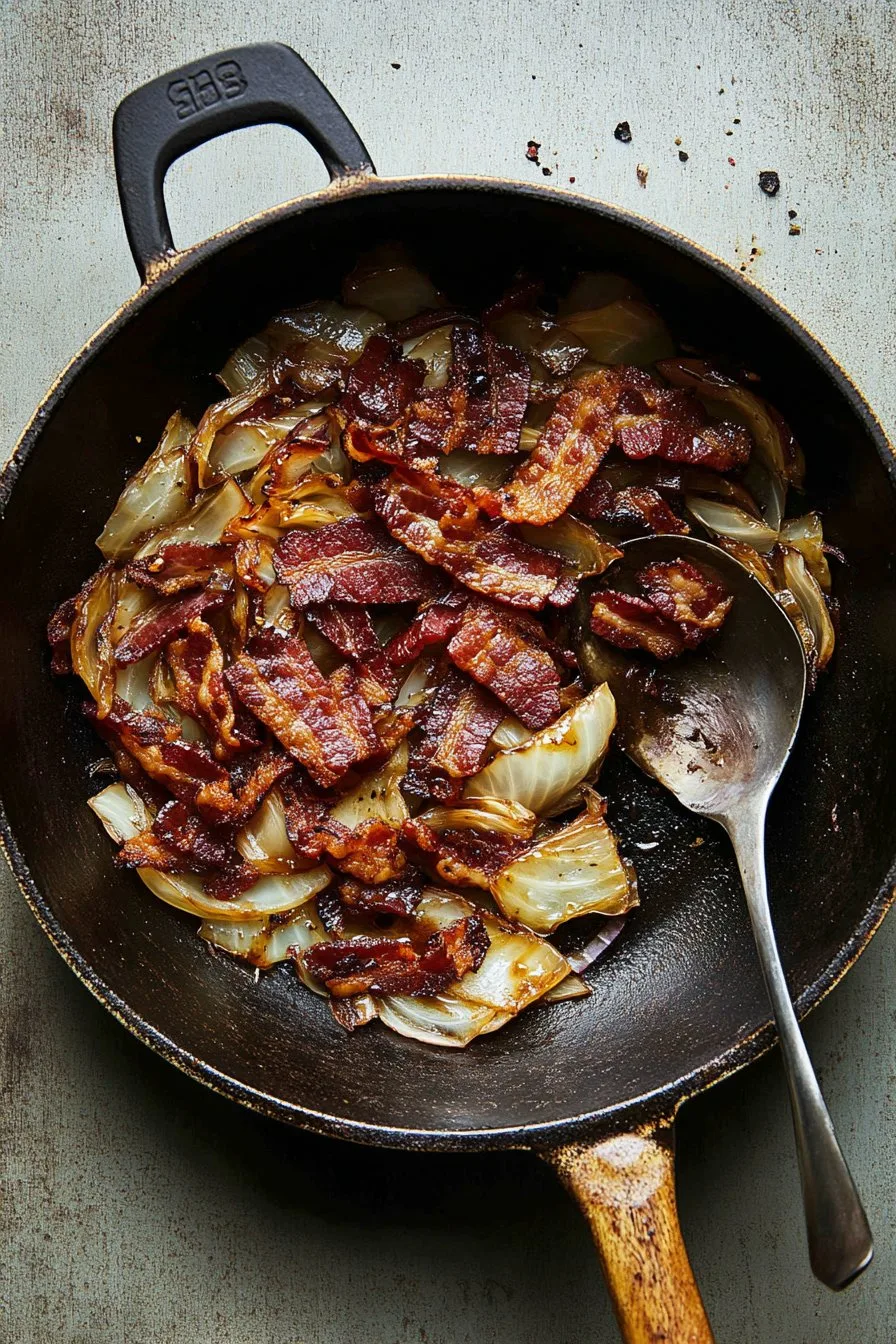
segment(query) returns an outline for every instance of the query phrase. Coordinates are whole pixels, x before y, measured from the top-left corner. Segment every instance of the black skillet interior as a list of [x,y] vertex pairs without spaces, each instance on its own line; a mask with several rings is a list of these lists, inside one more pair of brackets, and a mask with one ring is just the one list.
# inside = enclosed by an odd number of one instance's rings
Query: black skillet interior
[[640,280],[684,341],[743,358],[764,376],[764,390],[794,425],[809,461],[807,504],[824,511],[826,537],[848,556],[834,575],[841,611],[839,652],[808,706],[796,751],[770,811],[769,860],[775,916],[794,992],[809,999],[847,963],[858,933],[876,922],[893,859],[896,830],[896,585],[892,541],[896,531],[896,497],[870,431],[847,397],[787,329],[711,265],[653,233],[550,194],[489,184],[373,183],[317,204],[280,211],[155,290],[82,367],[48,417],[9,501],[0,535],[0,716],[0,795],[44,918],[106,1000],[165,1053],[239,1097],[300,1123],[371,1141],[456,1147],[550,1140],[566,1118],[624,1112],[649,1093],[663,1105],[751,1054],[747,1039],[767,1022],[768,1012],[727,840],[709,824],[685,812],[620,758],[609,760],[600,783],[640,879],[642,904],[611,953],[591,972],[592,998],[530,1011],[503,1030],[457,1052],[428,1048],[373,1026],[349,1038],[285,967],[254,980],[239,963],[209,954],[195,934],[196,921],[154,901],[133,875],[114,871],[111,846],[83,802],[93,790],[87,767],[104,753],[78,713],[79,695],[48,676],[43,634],[47,615],[98,564],[93,542],[127,474],[145,458],[173,407],[196,414],[219,394],[210,376],[233,346],[283,306],[338,292],[340,278],[358,253],[380,239],[404,239],[448,294],[481,302],[502,286],[516,268],[570,270],[580,265],[624,271]]

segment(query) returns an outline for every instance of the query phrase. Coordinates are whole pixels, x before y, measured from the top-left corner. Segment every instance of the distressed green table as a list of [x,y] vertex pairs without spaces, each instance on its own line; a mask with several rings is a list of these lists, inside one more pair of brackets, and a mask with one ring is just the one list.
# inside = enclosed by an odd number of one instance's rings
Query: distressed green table
[[[892,433],[896,428],[893,336],[896,314],[896,169],[890,133],[896,111],[892,0],[812,5],[799,0],[700,0],[685,6],[464,0],[443,6],[376,0],[187,5],[184,0],[74,0],[65,6],[6,0],[4,84],[2,442],[7,450],[56,370],[135,285],[116,205],[109,142],[112,107],[134,84],[205,51],[250,40],[283,39],[303,53],[354,118],[383,173],[459,170],[542,180],[609,199],[657,218],[746,269],[809,322],[865,389]],[[199,1089],[138,1046],[85,992],[48,947],[5,871],[0,879],[4,1194],[0,1337],[11,1344],[496,1344],[586,1344],[617,1339],[583,1223],[547,1173],[525,1155],[427,1158],[354,1149],[266,1123]],[[877,1261],[860,1283],[836,1299],[814,1283],[807,1266],[783,1080],[774,1054],[686,1108],[678,1125],[683,1228],[720,1344],[890,1344],[896,1310],[893,968],[896,921],[890,920],[855,970],[807,1024],[808,1041],[877,1235]],[[183,243],[323,182],[322,168],[296,135],[282,129],[241,132],[178,163],[168,186],[175,237]],[[773,200],[758,191],[757,172],[776,168],[783,187]],[[541,142],[540,167],[525,161],[527,140]],[[631,145],[612,138],[621,119],[632,124]]]

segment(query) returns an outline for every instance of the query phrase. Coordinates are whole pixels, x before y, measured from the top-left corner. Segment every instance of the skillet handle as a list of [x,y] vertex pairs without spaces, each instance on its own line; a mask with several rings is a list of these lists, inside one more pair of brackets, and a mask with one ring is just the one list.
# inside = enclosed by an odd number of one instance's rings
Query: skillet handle
[[672,1125],[668,1123],[653,1130],[616,1136],[593,1144],[575,1144],[540,1154],[555,1170],[580,1207],[589,1223],[625,1344],[713,1344],[713,1336],[683,1242],[677,1214],[674,1177],[674,1145]]
[[353,126],[316,75],[292,49],[282,44],[255,44],[222,51],[158,77],[130,93],[119,105],[113,119],[114,157],[121,207],[130,247],[142,282],[148,282],[175,253],[163,195],[164,176],[173,162],[189,150],[234,129],[265,123],[283,123],[299,131],[320,154],[332,179],[375,172],[371,158]]

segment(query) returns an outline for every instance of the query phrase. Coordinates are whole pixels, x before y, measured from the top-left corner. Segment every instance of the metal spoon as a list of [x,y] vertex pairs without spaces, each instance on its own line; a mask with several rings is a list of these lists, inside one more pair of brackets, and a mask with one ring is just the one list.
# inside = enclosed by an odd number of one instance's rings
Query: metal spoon
[[839,1146],[794,1011],[777,948],[767,894],[764,843],[767,804],[792,749],[805,695],[805,662],[799,635],[776,601],[749,572],[717,546],[688,537],[660,536],[632,540],[623,545],[623,558],[613,567],[611,587],[634,592],[633,577],[646,564],[685,558],[719,578],[735,599],[721,631],[697,651],[658,665],[652,658],[623,654],[590,634],[584,612],[579,643],[580,664],[591,682],[609,681],[617,703],[619,741],[636,764],[670,790],[684,806],[719,823],[728,832],[738,861],[763,974],[777,1026],[789,1088],[800,1171],[811,1266],[816,1276],[831,1289],[843,1288],[869,1265],[874,1245],[865,1212]]

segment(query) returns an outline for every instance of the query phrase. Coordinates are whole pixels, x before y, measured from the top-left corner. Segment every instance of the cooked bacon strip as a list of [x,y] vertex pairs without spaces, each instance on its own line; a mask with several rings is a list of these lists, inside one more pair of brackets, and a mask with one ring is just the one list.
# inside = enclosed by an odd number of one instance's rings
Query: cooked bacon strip
[[733,598],[720,583],[710,578],[691,562],[680,559],[676,561],[655,563],[640,571],[636,577],[647,597],[662,616],[676,624],[681,631],[686,646],[693,649],[721,626],[733,602]]
[[[254,813],[268,790],[292,768],[290,760],[280,752],[264,751],[242,759],[230,775],[203,744],[181,740],[175,723],[158,713],[137,713],[116,696],[108,715],[100,719],[93,704],[84,705],[84,712],[104,738],[110,742],[116,759],[131,758],[146,776],[195,810],[203,820],[213,825],[241,826]],[[123,768],[122,774],[128,783],[132,782]]]
[[385,647],[385,655],[393,665],[401,666],[414,661],[430,646],[446,642],[460,626],[464,610],[470,599],[465,590],[455,590],[423,608],[406,629],[393,637]]
[[261,746],[254,722],[239,705],[235,705],[224,677],[224,655],[215,633],[200,617],[189,622],[185,637],[170,643],[165,655],[175,686],[174,702],[179,710],[195,720],[206,730],[213,742],[212,752],[220,759],[226,759],[235,752]]
[[400,544],[396,543],[379,523],[356,518],[349,518],[312,530],[296,529],[287,533],[274,552],[274,565],[279,581],[288,585],[293,606],[298,608],[328,602],[359,604],[378,604],[425,600],[438,595],[442,586],[438,576]]
[[319,943],[300,954],[304,969],[337,997],[341,998],[364,992],[429,996],[439,993],[467,973],[480,967],[490,946],[489,936],[481,917],[472,914],[433,934],[418,953],[408,939],[363,937]]
[[633,485],[614,490],[611,483],[596,474],[589,483],[576,497],[571,506],[572,510],[590,519],[605,522],[617,527],[645,530],[654,534],[687,534],[690,530],[686,522],[678,516],[657,490],[650,487]]
[[206,585],[215,571],[224,569],[233,563],[234,547],[227,543],[169,542],[152,555],[131,561],[126,568],[126,577],[139,585],[150,588],[162,596],[172,596],[189,589]]
[[382,425],[393,425],[400,419],[424,379],[426,367],[422,361],[404,358],[397,342],[382,334],[374,334],[368,341],[361,356],[349,370],[345,392],[339,403],[341,409],[348,419]]
[[232,600],[234,589],[233,581],[230,577],[216,572],[204,589],[186,596],[162,600],[135,617],[114,650],[115,662],[122,666],[132,664],[161,649],[174,638],[184,632],[192,620],[206,613],[220,608]]
[[351,660],[359,676],[362,693],[371,705],[388,704],[398,691],[399,680],[386,650],[380,642],[369,614],[364,608],[333,604],[326,607],[310,607],[306,614],[312,625],[345,657]]
[[614,440],[626,456],[636,461],[655,456],[667,461],[703,467],[719,472],[726,472],[744,465],[749,459],[752,443],[749,433],[743,426],[724,421],[695,428],[687,422],[681,423],[657,413],[640,416],[617,417]]
[[206,873],[209,869],[224,868],[233,858],[233,832],[231,828],[213,830],[183,802],[172,799],[160,809],[150,829],[124,843],[116,859],[117,865],[125,867],[152,867],[164,871],[184,873]]
[[287,835],[299,856],[316,861],[326,856],[335,867],[366,884],[386,882],[401,875],[407,859],[399,846],[399,831],[382,820],[371,819],[351,829],[329,816],[330,802],[299,781],[293,780],[284,787],[283,794]]
[[502,516],[511,521],[543,525],[558,519],[594,473],[611,445],[613,434],[612,406],[615,402],[616,386],[614,378],[603,371],[582,375],[559,398],[530,456],[499,495]]
[[413,867],[407,866],[398,878],[372,885],[354,880],[340,882],[338,890],[344,904],[352,910],[398,916],[411,916],[419,903],[426,880],[423,874]]
[[73,671],[71,657],[71,633],[77,610],[74,598],[69,598],[60,604],[51,615],[47,628],[47,636],[51,649],[51,670],[54,675],[67,675]]
[[349,768],[370,756],[378,748],[367,702],[354,690],[338,696],[329,681],[319,672],[304,642],[297,637],[283,637],[271,629],[256,635],[225,673],[229,685],[247,708],[276,735],[291,756],[302,763],[317,782],[326,787],[336,782]]
[[412,857],[424,862],[428,859],[439,878],[453,885],[487,888],[499,871],[531,846],[532,840],[500,834],[484,834],[471,829],[452,828],[436,831],[418,817],[406,821],[402,828],[402,841],[409,849]]
[[447,454],[459,448],[467,448],[480,453],[512,453],[519,450],[520,433],[527,406],[530,378],[528,362],[518,349],[503,344],[477,326],[456,325],[452,332],[452,359],[447,383],[443,387],[425,390],[413,403],[408,411],[405,435],[405,457],[434,461],[438,454]]
[[575,597],[575,583],[565,575],[561,559],[516,537],[505,525],[482,517],[470,491],[455,481],[430,475],[393,472],[389,478],[373,487],[374,506],[392,536],[433,565],[438,565],[467,587],[515,606],[538,610],[548,602],[561,606],[569,605]]
[[511,612],[501,610],[488,603],[479,601],[471,604],[465,612],[460,627],[448,644],[447,652],[452,661],[506,704],[526,726],[537,730],[545,727],[562,713],[559,694],[560,676],[554,661],[547,650],[526,636],[525,628]]
[[412,794],[422,797],[431,795],[444,801],[455,800],[461,791],[463,779],[476,773],[483,763],[491,736],[505,716],[503,708],[489,693],[451,667],[439,677],[434,693],[418,708],[417,720],[422,736],[411,752],[404,787]]
[[652,603],[641,598],[610,590],[599,592],[593,602],[590,622],[592,631],[607,642],[624,649],[641,649],[664,661],[679,654],[685,649],[684,637],[676,625],[661,615]]

